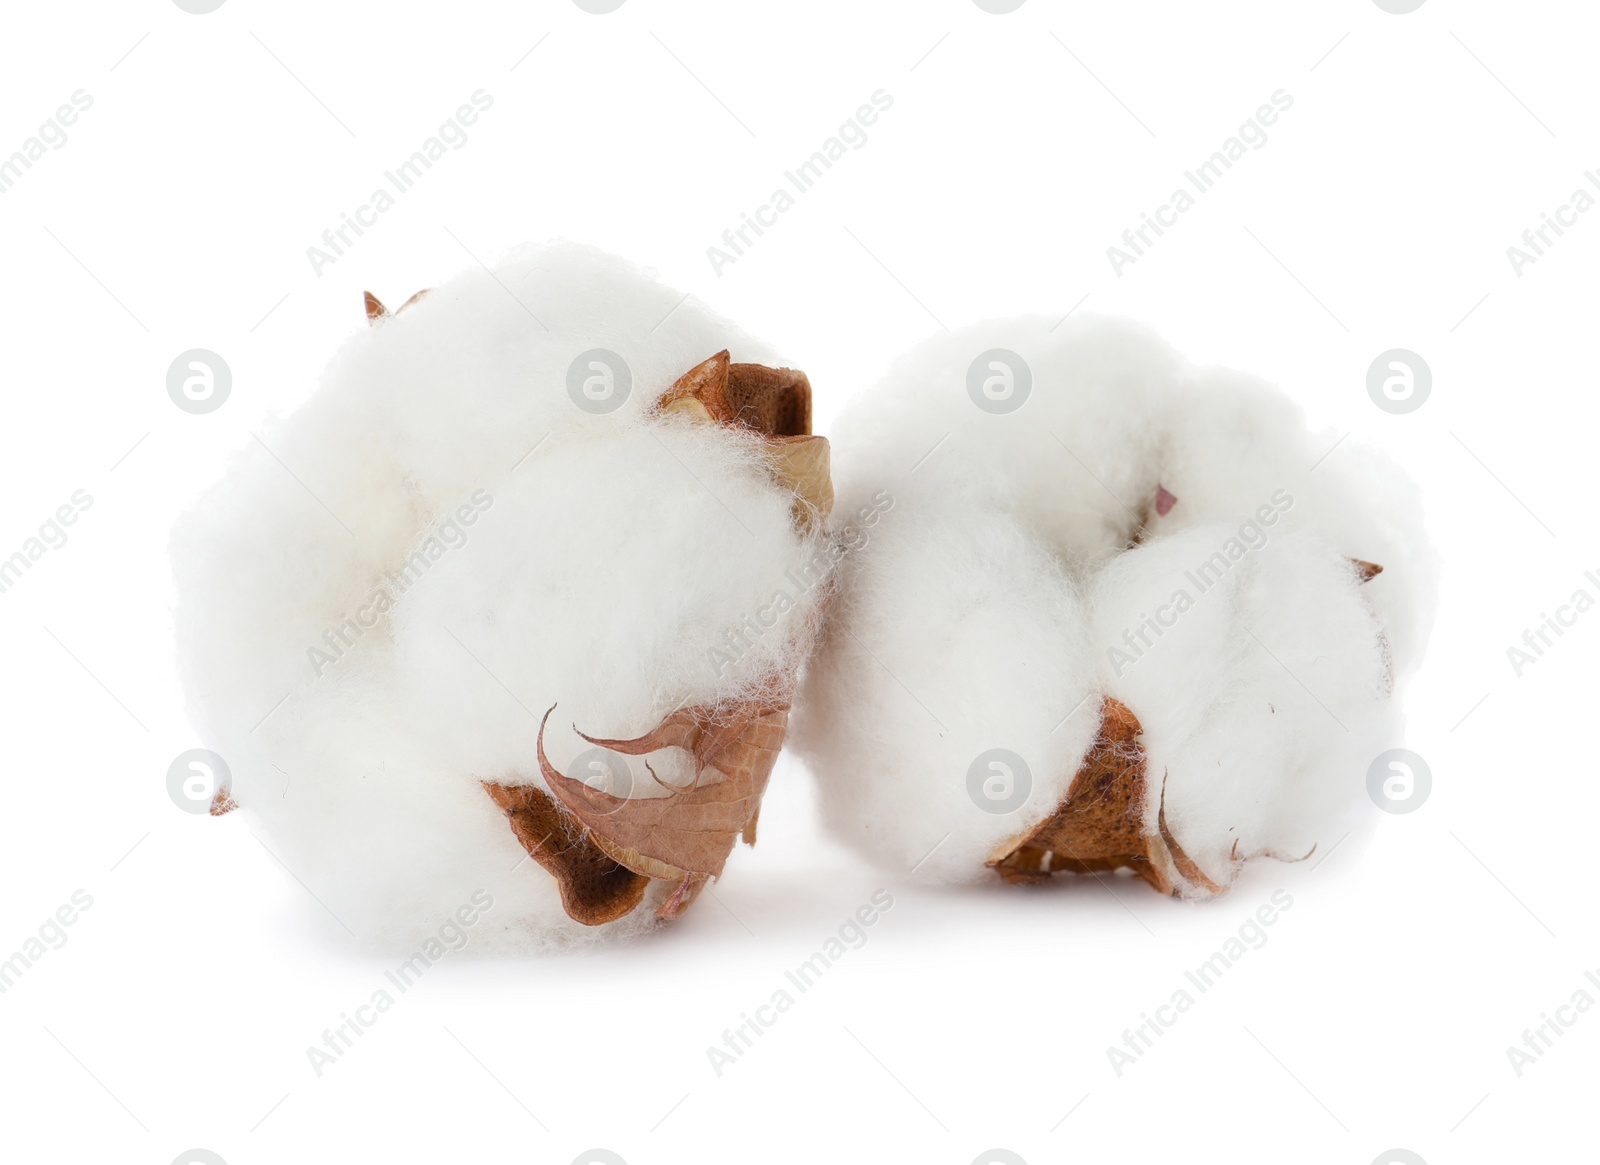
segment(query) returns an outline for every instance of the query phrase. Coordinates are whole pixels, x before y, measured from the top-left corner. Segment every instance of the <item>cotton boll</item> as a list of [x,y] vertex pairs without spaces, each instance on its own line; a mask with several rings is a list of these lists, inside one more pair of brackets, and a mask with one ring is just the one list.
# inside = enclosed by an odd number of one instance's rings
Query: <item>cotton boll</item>
[[1139,714],[1151,777],[1146,814],[1152,822],[1162,810],[1179,845],[1215,883],[1227,885],[1236,861],[1262,854],[1293,858],[1337,843],[1346,831],[1345,817],[1363,794],[1365,767],[1393,725],[1389,669],[1383,632],[1345,555],[1313,536],[1293,531],[1247,547],[1237,527],[1213,523],[1143,545],[1121,556],[1095,578],[1091,639],[1105,669],[1105,689]]
[[[944,839],[918,873],[942,881],[972,880],[986,863],[1008,881],[1040,881],[1057,869],[1094,873],[1128,866],[1160,890],[1198,897],[1223,891],[1247,857],[1300,858],[1315,844],[1334,845],[1361,798],[1366,767],[1396,732],[1395,683],[1425,646],[1435,569],[1414,487],[1382,457],[1351,440],[1308,432],[1300,408],[1258,380],[1235,372],[1196,372],[1144,328],[1076,315],[1053,333],[1045,320],[1001,321],[934,339],[899,360],[881,386],[843,416],[835,432],[842,522],[882,495],[897,503],[844,565],[797,715],[797,742],[818,777],[831,827],[893,869]],[[1033,796],[1005,822],[952,795],[958,764],[1003,736],[1029,761]],[[1033,371],[1033,391],[1018,408],[992,409],[966,391],[974,352],[1007,349]]]
[[[677,379],[725,347],[738,359],[777,362],[736,329],[629,264],[588,248],[558,244],[522,252],[497,270],[466,273],[350,338],[315,394],[245,448],[173,532],[180,661],[196,727],[233,770],[233,796],[274,854],[360,940],[401,947],[486,890],[495,902],[471,932],[474,946],[576,941],[646,928],[667,891],[652,881],[641,905],[619,921],[591,929],[569,920],[553,880],[533,863],[482,782],[544,787],[534,755],[540,716],[554,703],[550,750],[561,764],[583,745],[570,726],[614,738],[640,733],[679,706],[716,705],[789,682],[815,626],[814,604],[826,587],[825,540],[796,526],[795,495],[775,478],[767,442],[751,431],[654,414],[655,403]],[[620,407],[601,413],[580,408],[569,393],[569,367],[595,349],[621,357]],[[788,586],[784,617],[728,650],[728,636]],[[664,778],[682,774],[682,758],[658,754],[651,763]]]

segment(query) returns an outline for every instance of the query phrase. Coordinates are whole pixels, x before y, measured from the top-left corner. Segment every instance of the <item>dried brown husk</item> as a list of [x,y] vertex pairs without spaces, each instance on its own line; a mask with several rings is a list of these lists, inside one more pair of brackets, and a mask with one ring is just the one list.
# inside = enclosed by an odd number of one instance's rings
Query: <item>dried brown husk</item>
[[1143,728],[1131,709],[1114,698],[1104,697],[1096,741],[1085,756],[1064,797],[1052,815],[1021,838],[1006,843],[987,864],[1009,883],[1039,883],[1057,872],[1098,874],[1127,867],[1162,894],[1215,895],[1223,890],[1183,850],[1167,825],[1162,795],[1154,821],[1149,820],[1147,756],[1139,738]]
[[563,811],[541,789],[531,785],[513,786],[483,782],[492,800],[506,813],[514,833],[529,855],[556,880],[566,914],[582,924],[598,925],[619,919],[632,911],[642,900],[650,878],[621,866],[590,839],[580,821]]

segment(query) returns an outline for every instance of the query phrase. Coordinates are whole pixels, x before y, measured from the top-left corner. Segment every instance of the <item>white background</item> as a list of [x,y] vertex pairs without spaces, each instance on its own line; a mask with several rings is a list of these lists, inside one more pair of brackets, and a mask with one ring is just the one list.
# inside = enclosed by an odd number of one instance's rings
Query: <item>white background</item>
[[[1431,1164],[1518,1160],[1590,1133],[1600,1016],[1590,1011],[1518,1078],[1505,1052],[1600,969],[1592,886],[1595,666],[1600,614],[1588,614],[1519,679],[1505,651],[1599,569],[1593,474],[1597,213],[1517,275],[1505,251],[1599,168],[1590,6],[1430,1],[1408,16],[1345,2],[1098,5],[1031,0],[1007,16],[958,0],[787,4],[629,2],[594,16],[563,0],[421,4],[230,0],[212,15],[187,15],[167,0],[9,6],[0,43],[0,155],[9,154],[79,88],[94,105],[0,200],[5,425],[0,426],[0,552],[11,553],[77,489],[95,499],[69,537],[0,598],[7,767],[0,825],[0,958],[81,888],[94,905],[0,1000],[0,1158],[157,1163],[201,1145],[234,1165],[284,1161],[567,1161],[602,1145],[632,1164],[761,1160],[967,1162],[998,1145],[1031,1163],[1070,1160],[1368,1162],[1402,1146]],[[645,262],[782,348],[817,386],[819,429],[899,351],[933,330],[1015,310],[1122,312],[1153,322],[1192,356],[1265,374],[1336,430],[1384,444],[1423,484],[1446,571],[1430,658],[1409,692],[1406,739],[1434,772],[1429,802],[1307,868],[1260,864],[1217,903],[1183,906],[1129,882],[931,893],[862,866],[818,833],[807,774],[786,758],[773,778],[758,850],[739,849],[712,897],[647,941],[582,955],[494,960],[452,955],[319,1079],[304,1050],[381,985],[385,965],[320,940],[317,903],[253,840],[247,817],[188,817],[167,800],[166,765],[195,740],[175,685],[165,538],[175,516],[269,414],[303,399],[370,288],[391,304],[524,240],[585,239]],[[879,88],[895,101],[869,135],[734,265],[716,275],[705,251]],[[470,136],[320,277],[305,253],[478,88],[495,99]],[[895,904],[850,955],[719,1079],[705,1053],[880,887]],[[1146,256],[1118,276],[1105,251],[1279,88],[1294,107]],[[1280,887],[1295,903],[1248,956],[1119,1078],[1105,1054]],[[190,347],[214,348],[233,368],[234,394],[216,414],[188,416],[165,395],[166,366]],[[1380,412],[1365,393],[1366,366],[1398,345],[1432,366],[1432,398],[1406,417]]]

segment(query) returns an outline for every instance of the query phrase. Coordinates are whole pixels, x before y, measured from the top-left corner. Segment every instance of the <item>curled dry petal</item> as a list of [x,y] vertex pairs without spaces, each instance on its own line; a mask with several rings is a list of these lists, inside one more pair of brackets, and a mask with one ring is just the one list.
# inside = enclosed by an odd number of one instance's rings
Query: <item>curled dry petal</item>
[[[627,755],[641,755],[662,747],[677,747],[694,756],[697,776],[692,787],[657,797],[620,798],[562,774],[549,762],[543,748],[544,720],[536,744],[541,773],[555,797],[587,828],[590,837],[617,862],[639,873],[680,880],[694,876],[719,876],[737,837],[753,822],[787,728],[788,707],[745,703],[728,710],[684,709],[674,713],[655,730],[634,740],[593,742]],[[718,782],[703,781],[700,775],[708,767],[722,777]]]
[[578,735],[591,744],[627,755],[639,756],[667,748],[679,748],[689,752],[695,761],[695,778],[690,788],[697,787],[706,767],[711,766],[740,738],[755,715],[766,709],[758,704],[749,703],[737,706],[725,715],[707,712],[703,709],[681,709],[671,714],[650,732],[640,737],[626,740],[592,737],[578,730]]

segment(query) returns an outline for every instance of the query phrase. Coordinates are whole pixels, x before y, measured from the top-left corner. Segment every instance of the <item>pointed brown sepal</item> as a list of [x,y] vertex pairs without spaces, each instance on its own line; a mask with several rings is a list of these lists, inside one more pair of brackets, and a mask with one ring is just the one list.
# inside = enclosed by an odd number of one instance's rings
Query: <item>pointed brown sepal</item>
[[824,437],[810,435],[812,390],[803,371],[730,362],[728,350],[722,350],[685,373],[657,402],[662,413],[686,416],[693,421],[746,428],[765,438],[773,479],[796,496],[792,512],[797,528],[806,533],[828,516],[834,503],[829,444]]
[[[381,320],[389,318],[391,314],[382,302],[371,291],[363,292],[366,314],[369,324],[375,325]],[[402,304],[393,314],[397,315],[413,305],[429,293],[430,289],[423,289],[413,295]]]
[[731,362],[728,350],[720,351],[683,375],[657,402],[663,412],[685,412],[696,416],[703,410],[705,417],[718,424],[744,426],[766,437],[795,437],[811,435],[811,386],[803,371]]
[[531,858],[555,878],[566,914],[583,925],[598,925],[619,919],[638,907],[650,879],[617,863],[590,840],[582,824],[558,806],[543,790],[531,785],[510,786],[485,781],[483,786],[508,818],[515,835]]

